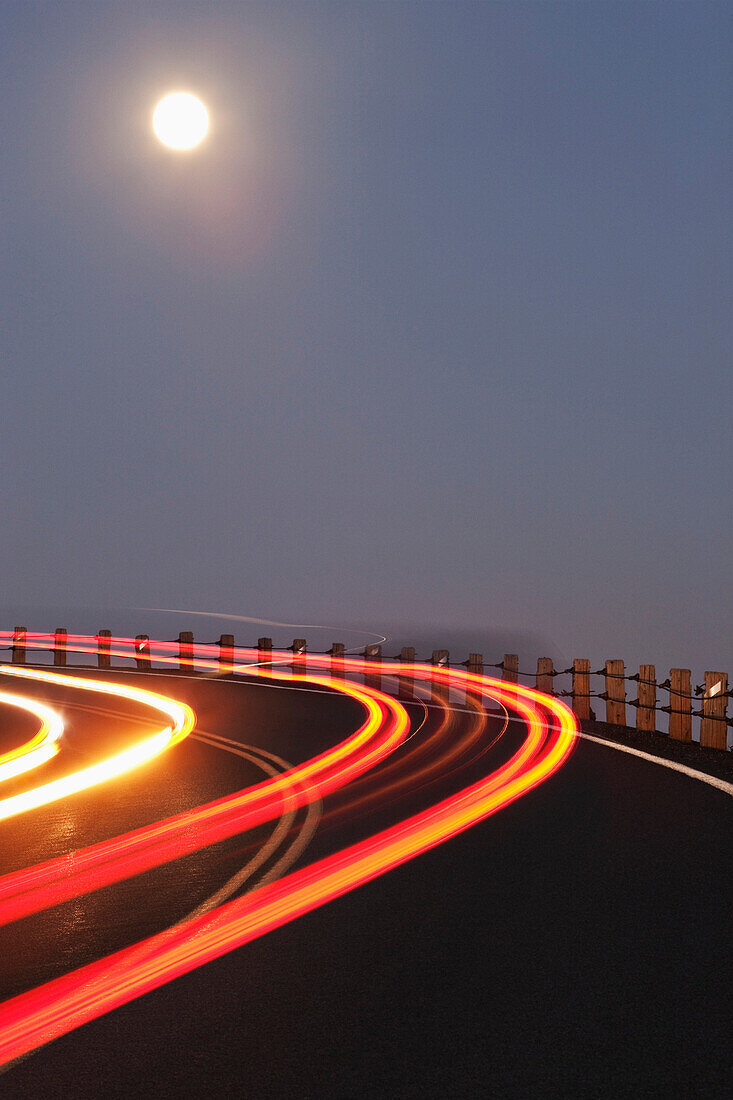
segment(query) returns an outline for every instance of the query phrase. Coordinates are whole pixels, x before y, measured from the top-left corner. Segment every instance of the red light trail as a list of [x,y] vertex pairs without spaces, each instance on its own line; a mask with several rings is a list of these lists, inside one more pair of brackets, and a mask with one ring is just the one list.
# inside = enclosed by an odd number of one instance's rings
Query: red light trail
[[[561,702],[532,689],[458,670],[415,663],[396,666],[388,672],[463,691],[476,702],[488,697],[515,714],[525,724],[526,738],[511,758],[482,779],[371,836],[156,935],[17,996],[0,1005],[0,1064],[4,1064],[128,1001],[262,935],[417,856],[498,811],[551,776],[571,754],[577,729],[575,717]],[[262,657],[257,650],[236,648],[234,664],[221,668],[217,646],[193,646],[195,667],[311,685],[344,693],[360,703],[367,715],[359,729],[327,752],[242,791],[74,853],[72,878],[67,858],[53,860],[0,877],[0,924],[150,869],[280,816],[284,809],[303,806],[343,788],[382,763],[410,738],[409,718],[403,705],[381,691],[346,680],[346,675],[373,675],[374,665],[357,658],[303,657],[309,668],[297,673],[252,666]],[[177,643],[150,642],[151,657],[163,663],[178,663]],[[96,638],[77,636],[68,638],[69,648],[83,654],[96,652]],[[112,639],[114,656],[134,656],[135,639]],[[47,649],[50,635],[26,635],[26,645]],[[404,775],[386,780],[382,792],[388,799],[394,784],[408,784]],[[432,771],[427,761],[413,777],[419,783]],[[293,655],[275,651],[271,662],[293,662]],[[485,726],[479,719],[468,739],[477,740]],[[310,668],[331,672],[320,676]]]

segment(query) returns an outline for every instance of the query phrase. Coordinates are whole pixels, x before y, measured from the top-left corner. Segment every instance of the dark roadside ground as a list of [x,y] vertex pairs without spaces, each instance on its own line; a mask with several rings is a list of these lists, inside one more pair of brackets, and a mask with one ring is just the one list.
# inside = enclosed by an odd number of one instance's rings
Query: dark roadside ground
[[711,775],[729,782],[733,782],[733,752],[703,747],[696,741],[680,742],[659,731],[652,732],[640,731],[630,727],[622,727],[598,721],[585,721],[580,724],[585,733],[631,747],[666,760],[671,760]]

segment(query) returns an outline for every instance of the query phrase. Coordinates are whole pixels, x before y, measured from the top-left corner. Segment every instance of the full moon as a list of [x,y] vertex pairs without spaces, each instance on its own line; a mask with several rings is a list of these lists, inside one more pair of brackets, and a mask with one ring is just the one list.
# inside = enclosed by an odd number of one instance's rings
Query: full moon
[[177,92],[166,95],[156,106],[153,116],[153,128],[156,135],[162,143],[172,149],[181,150],[191,149],[200,143],[206,134],[209,122],[208,113],[203,103],[195,96],[186,92]]

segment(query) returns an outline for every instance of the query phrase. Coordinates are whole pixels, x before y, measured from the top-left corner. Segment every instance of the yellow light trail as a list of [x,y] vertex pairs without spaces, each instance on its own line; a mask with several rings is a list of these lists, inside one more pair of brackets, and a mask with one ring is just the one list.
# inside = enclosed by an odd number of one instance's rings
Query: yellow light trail
[[5,703],[28,711],[41,719],[41,725],[36,735],[29,741],[5,753],[0,756],[0,782],[17,776],[48,761],[58,752],[60,739],[64,729],[63,720],[52,708],[26,696],[0,691],[0,703]]
[[446,670],[410,664],[407,672],[421,674],[448,685],[459,684],[507,705],[526,724],[527,738],[511,759],[482,779],[418,813],[241,897],[227,902],[206,913],[53,980],[0,1004],[0,1066],[96,1017],[280,927],[442,843],[496,812],[549,778],[570,757],[578,725],[572,713],[562,703],[535,690],[455,670]]
[[[470,692],[480,701],[484,696],[513,711],[526,726],[527,738],[510,759],[478,781],[379,832],[264,885],[248,895],[225,902],[214,909],[0,1004],[0,1061],[2,1065],[112,1009],[293,920],[429,850],[496,812],[550,777],[570,756],[578,729],[574,715],[561,702],[535,690],[462,671],[417,664],[401,664],[398,673]],[[71,892],[61,890],[56,879],[57,859],[22,872],[23,888],[8,898],[14,906],[23,905],[28,894],[37,894],[26,913],[126,877],[183,854],[179,825],[197,834],[197,848],[271,816],[289,798],[294,806],[301,796],[291,787],[298,771],[306,802],[364,773],[367,768],[344,760],[333,766],[333,757],[343,753],[349,743],[365,738],[368,726],[375,745],[364,744],[361,764],[381,762],[406,739],[409,728],[405,709],[376,690],[340,680],[337,690],[370,696],[367,721],[354,736],[281,777],[113,840],[76,853]],[[43,681],[119,695],[162,709],[173,720],[172,709],[191,710],[151,692],[83,678],[15,668],[1,671]],[[306,681],[332,687],[348,672],[366,675],[371,671],[367,662],[308,655],[308,662],[331,673],[328,677],[219,664],[219,671],[243,671],[280,680]],[[166,736],[170,744],[186,734],[184,715],[179,728],[165,728],[142,745]],[[76,781],[100,765],[65,779]],[[198,646],[196,659],[214,648]],[[80,856],[89,863],[80,874]],[[231,809],[241,798],[248,806]],[[293,660],[281,652],[274,659]],[[204,818],[210,828],[202,838]],[[18,887],[17,873],[8,878]],[[15,910],[8,919],[25,915]]]
[[18,794],[0,800],[0,821],[90,788],[100,783],[119,776],[145,763],[180,741],[190,733],[195,723],[195,714],[189,706],[158,693],[143,689],[86,677],[65,675],[41,670],[16,667],[2,667],[0,673],[45,683],[70,687],[79,690],[111,695],[150,707],[165,715],[171,723],[128,749],[95,764]]

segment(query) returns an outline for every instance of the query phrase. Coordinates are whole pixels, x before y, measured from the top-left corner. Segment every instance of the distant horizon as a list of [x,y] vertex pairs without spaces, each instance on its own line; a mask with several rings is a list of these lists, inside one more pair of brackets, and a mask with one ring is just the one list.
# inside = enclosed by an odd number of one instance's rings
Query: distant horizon
[[[5,589],[18,609],[89,608],[192,607],[292,621],[361,624],[455,649],[507,647],[638,663],[733,671],[733,398],[731,394],[733,213],[725,148],[733,96],[733,9],[730,5],[615,2],[330,3],[95,0],[6,0],[0,12],[0,57],[5,77],[0,190],[5,260],[0,289],[4,341],[1,556]],[[190,89],[206,106],[210,128],[200,146],[183,154],[161,145],[152,128],[154,106],[172,89]]]

